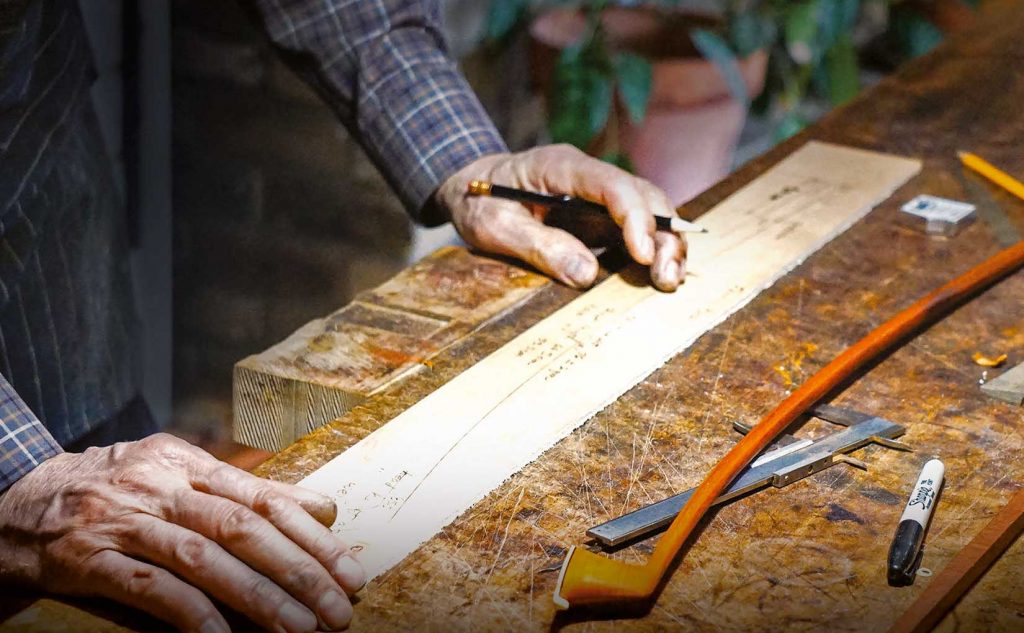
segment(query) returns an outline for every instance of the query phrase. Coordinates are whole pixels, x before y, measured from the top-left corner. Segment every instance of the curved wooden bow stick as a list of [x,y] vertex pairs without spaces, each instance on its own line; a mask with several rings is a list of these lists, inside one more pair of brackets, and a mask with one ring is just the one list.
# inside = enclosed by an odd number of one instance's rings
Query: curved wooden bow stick
[[685,541],[714,501],[744,467],[792,422],[825,395],[858,370],[905,339],[924,325],[932,323],[963,301],[1024,265],[1024,241],[1004,250],[929,294],[878,327],[860,341],[848,348],[813,376],[765,417],[716,464],[682,509],[658,543],[647,563],[640,565],[619,561],[581,549],[571,548],[563,565],[554,594],[555,604],[563,609],[576,605],[647,599],[652,595]]

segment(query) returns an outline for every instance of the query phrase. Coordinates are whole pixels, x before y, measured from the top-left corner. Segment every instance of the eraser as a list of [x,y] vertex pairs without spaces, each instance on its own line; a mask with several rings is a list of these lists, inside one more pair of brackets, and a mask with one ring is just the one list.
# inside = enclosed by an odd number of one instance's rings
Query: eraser
[[970,224],[975,219],[975,205],[967,203],[924,194],[919,195],[902,206],[900,215],[902,223],[925,232],[929,234],[948,237],[955,235],[964,227]]

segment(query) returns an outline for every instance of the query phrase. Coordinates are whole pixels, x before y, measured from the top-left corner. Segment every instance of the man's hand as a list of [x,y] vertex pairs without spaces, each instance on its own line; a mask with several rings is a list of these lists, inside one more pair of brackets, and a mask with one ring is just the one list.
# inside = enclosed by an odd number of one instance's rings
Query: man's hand
[[78,454],[65,453],[43,463],[0,495],[0,570],[4,581],[24,582],[55,593],[105,597],[139,608],[186,631],[227,632],[229,627],[208,596],[212,596],[267,629],[292,633],[324,627],[334,630],[348,625],[353,611],[348,596],[364,585],[364,572],[343,543],[314,517],[329,523],[336,511],[332,501],[315,493],[258,478],[214,459],[203,451],[169,435],[162,435]]
[[476,160],[446,180],[436,194],[437,203],[449,211],[453,224],[468,243],[483,250],[516,257],[573,287],[589,287],[598,273],[598,261],[585,245],[567,232],[543,225],[544,209],[530,209],[516,202],[466,195],[469,181],[478,180],[540,192],[578,196],[607,206],[613,219],[622,229],[626,248],[637,262],[650,266],[651,278],[658,289],[674,291],[685,275],[685,241],[681,236],[655,230],[654,215],[675,216],[675,210],[666,195],[651,183],[589,156],[568,144],[536,148],[522,153],[489,155]]

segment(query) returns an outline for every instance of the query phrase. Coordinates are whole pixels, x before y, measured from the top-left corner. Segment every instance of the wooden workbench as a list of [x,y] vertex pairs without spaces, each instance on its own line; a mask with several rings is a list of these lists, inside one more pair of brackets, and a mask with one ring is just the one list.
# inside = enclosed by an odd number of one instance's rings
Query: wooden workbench
[[[713,514],[650,610],[638,612],[580,610],[556,615],[550,596],[568,545],[581,543],[587,527],[696,484],[736,439],[731,420],[754,422],[830,358],[915,298],[999,249],[986,224],[978,221],[952,240],[935,239],[897,226],[898,205],[919,192],[962,199],[955,150],[972,149],[1013,174],[1024,175],[1024,77],[1016,70],[1024,59],[1024,8],[993,13],[973,30],[913,64],[802,134],[741,169],[687,207],[692,216],[706,210],[811,138],[923,158],[924,172],[861,222],[516,475],[361,593],[354,627],[359,630],[503,630],[581,629],[806,630],[883,631],[928,583],[924,577],[908,588],[888,588],[885,577],[886,551],[912,480],[929,455],[946,461],[947,480],[928,539],[923,566],[938,571],[1024,483],[1024,409],[983,396],[977,385],[987,371],[971,362],[972,352],[1008,353],[1010,365],[1024,361],[1024,275],[1017,273],[871,368],[832,400],[907,425],[906,440],[918,450],[911,456],[872,446],[855,454],[871,465],[867,474],[839,465],[780,491],[770,490],[735,502]],[[310,434],[259,468],[257,474],[294,483],[575,296],[569,289],[548,283],[524,303],[433,355],[428,367],[369,397],[344,417]],[[1016,543],[943,624],[941,630],[1021,630],[1024,626],[1024,543]],[[1017,226],[1024,230],[1024,206],[993,192]],[[646,558],[654,539],[618,552],[629,560]],[[811,423],[798,433],[821,433],[822,427]],[[471,291],[477,280],[465,274],[459,278]],[[60,613],[59,604],[50,602],[47,613]]]

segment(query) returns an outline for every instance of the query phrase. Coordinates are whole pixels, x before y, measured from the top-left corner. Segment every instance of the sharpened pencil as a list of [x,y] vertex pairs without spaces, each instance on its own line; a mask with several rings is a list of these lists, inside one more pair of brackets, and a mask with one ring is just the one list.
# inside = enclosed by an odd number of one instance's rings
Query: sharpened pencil
[[[569,195],[551,195],[528,191],[506,186],[493,184],[485,181],[474,180],[470,182],[468,189],[469,195],[490,196],[552,208],[556,207],[566,209],[588,212],[595,212],[608,215],[609,211],[605,206]],[[655,215],[657,230],[679,233],[706,233],[707,229],[678,217],[673,218]]]
[[971,169],[1024,201],[1024,184],[1014,178],[983,159],[975,154],[968,152],[961,151],[957,153],[963,165]]

